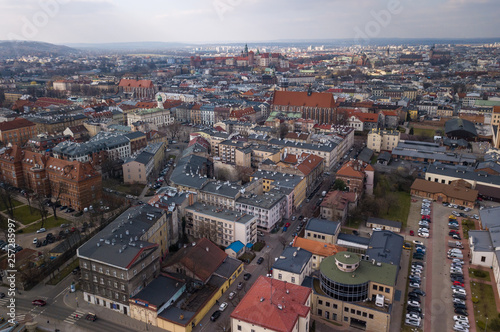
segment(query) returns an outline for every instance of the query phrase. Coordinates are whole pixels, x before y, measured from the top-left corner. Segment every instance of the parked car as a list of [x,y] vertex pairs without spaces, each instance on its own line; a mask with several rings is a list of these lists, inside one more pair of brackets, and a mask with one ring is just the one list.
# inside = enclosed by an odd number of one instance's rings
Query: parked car
[[237,286],[237,289],[240,290],[243,288],[244,284],[243,282],[239,282]]
[[260,264],[258,265],[263,264],[261,263],[265,260],[264,259],[263,257],[259,257],[257,261],[257,264]]
[[42,233],[46,231],[46,229],[44,228],[40,228],[41,229],[37,230],[37,233]]
[[90,313],[90,312],[86,315],[85,319],[91,321],[95,321],[97,320],[97,316],[93,313]]
[[234,299],[235,295],[236,297],[236,292],[232,291],[234,292],[230,292],[228,296],[229,301],[230,300]]
[[419,289],[415,289],[411,291],[414,292],[412,293],[418,294],[422,296],[425,296],[426,294],[425,292]]
[[227,308],[228,304],[227,302],[222,302],[219,307],[219,311],[223,312],[226,308]]
[[211,315],[210,320],[214,322],[221,316],[221,311],[219,310],[217,310]]
[[249,273],[245,273],[243,278],[245,279],[243,280],[249,280],[251,278],[251,274]]

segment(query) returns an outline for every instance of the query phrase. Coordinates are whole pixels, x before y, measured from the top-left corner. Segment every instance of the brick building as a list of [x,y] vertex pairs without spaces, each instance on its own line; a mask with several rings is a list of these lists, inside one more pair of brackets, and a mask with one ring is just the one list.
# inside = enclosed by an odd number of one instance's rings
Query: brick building
[[328,93],[320,93],[308,91],[301,92],[289,91],[275,91],[271,107],[273,112],[293,113],[297,113],[298,118],[317,120],[317,123],[337,123],[336,114],[336,105],[332,94]]
[[119,91],[130,95],[134,98],[141,99],[153,99],[155,94],[155,88],[151,80],[143,80],[125,79],[121,79],[119,85]]
[[58,197],[61,204],[69,206],[77,210],[82,210],[101,198],[102,192],[102,183],[101,174],[95,170],[90,163],[83,163],[76,161],[70,161],[58,159],[38,153],[27,150],[22,150],[17,146],[13,146],[0,155],[0,180],[18,188],[27,188],[32,190],[37,193],[47,196],[53,195]]
[[353,160],[346,163],[341,167],[337,173],[337,179],[343,180],[347,187],[347,190],[350,192],[360,193],[365,192],[368,194],[373,194],[374,178],[374,170],[372,166],[363,162],[357,160]]
[[35,123],[25,119],[21,118],[16,118],[11,121],[0,122],[0,137],[3,144],[5,146],[9,144],[16,145],[24,145],[28,140],[36,135],[36,127]]

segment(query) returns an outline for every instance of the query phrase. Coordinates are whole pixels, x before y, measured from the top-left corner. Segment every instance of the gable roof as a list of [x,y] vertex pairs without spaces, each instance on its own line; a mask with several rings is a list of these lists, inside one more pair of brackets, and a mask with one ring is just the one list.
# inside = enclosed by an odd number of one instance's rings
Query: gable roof
[[210,277],[218,268],[221,265],[228,255],[216,245],[206,238],[202,238],[197,242],[195,246],[189,246],[180,250],[176,253],[174,255],[167,265],[168,266],[179,263],[189,270],[203,282],[206,282]]
[[14,118],[16,119],[10,121],[0,122],[0,131],[6,131],[20,128],[32,126],[36,126],[36,124],[30,121],[23,118]]
[[152,81],[150,80],[143,80],[125,79],[121,79],[119,85],[119,87],[123,87],[140,88],[140,87],[145,88],[152,88],[154,87]]
[[272,104],[274,105],[287,106],[291,106],[327,108],[332,108],[336,105],[332,94],[328,93],[320,93],[314,92],[309,95],[306,91],[302,92],[292,91],[275,91],[274,94]]
[[450,184],[445,184],[429,181],[422,179],[415,179],[411,187],[412,190],[417,190],[425,192],[434,193],[442,193],[449,197],[455,198],[468,201],[476,201],[478,194],[478,190],[466,188],[459,185],[458,186],[459,182],[455,181]]
[[317,232],[325,234],[334,235],[338,233],[340,228],[340,223],[336,221],[314,218],[310,218],[312,219],[309,219],[306,225],[305,229],[309,231]]
[[[298,321],[299,317],[307,317],[310,311],[310,307],[306,305],[311,293],[311,289],[309,288],[262,276],[259,277],[231,314],[231,318],[247,322],[273,331],[284,332],[291,332]],[[277,305],[281,305],[282,310]]]

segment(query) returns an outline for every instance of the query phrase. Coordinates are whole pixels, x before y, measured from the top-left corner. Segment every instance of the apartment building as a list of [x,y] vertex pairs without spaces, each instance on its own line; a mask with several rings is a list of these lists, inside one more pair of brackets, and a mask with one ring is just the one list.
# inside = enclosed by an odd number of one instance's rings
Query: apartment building
[[300,247],[286,247],[275,261],[272,267],[272,274],[274,279],[298,285],[301,285],[305,277],[309,276],[313,270],[312,265],[312,253]]
[[284,194],[276,193],[265,193],[262,195],[249,194],[239,197],[236,201],[235,208],[238,212],[255,216],[258,228],[266,231],[270,231],[284,218],[286,218],[289,213],[287,210],[287,201]]
[[32,138],[36,137],[36,124],[28,120],[21,118],[16,118],[10,121],[5,121],[0,123],[0,139],[4,146],[10,145],[18,145],[22,146],[28,142]]
[[167,220],[165,211],[148,205],[141,205],[129,209],[122,214],[77,250],[77,256],[80,262],[83,296],[83,300],[89,303],[109,308],[130,316],[129,299],[137,294],[158,276],[160,271],[160,260],[162,256],[168,249],[168,243]]
[[239,241],[244,244],[254,244],[257,240],[257,217],[253,215],[225,209],[215,206],[197,202],[186,209],[186,217],[187,221],[186,228],[189,234],[197,238],[206,238],[219,245],[223,246],[227,246],[235,241]]
[[131,127],[133,123],[140,122],[152,124],[157,128],[169,125],[173,123],[175,119],[171,116],[171,112],[169,109],[157,108],[153,108],[151,109],[143,109],[137,110],[127,114],[127,125]]
[[399,144],[400,138],[401,133],[396,130],[387,130],[373,129],[368,133],[367,140],[367,147],[372,150],[378,153],[382,151],[388,151],[392,152],[393,149]]

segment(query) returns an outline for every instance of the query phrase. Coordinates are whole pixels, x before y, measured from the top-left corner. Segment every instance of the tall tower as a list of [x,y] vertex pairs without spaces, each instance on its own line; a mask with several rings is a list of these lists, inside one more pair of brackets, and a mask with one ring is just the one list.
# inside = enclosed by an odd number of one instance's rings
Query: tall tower
[[244,56],[248,56],[248,47],[246,43],[245,45],[244,52]]
[[289,82],[287,77],[282,77],[280,81],[280,90],[282,91],[286,91],[288,90]]

